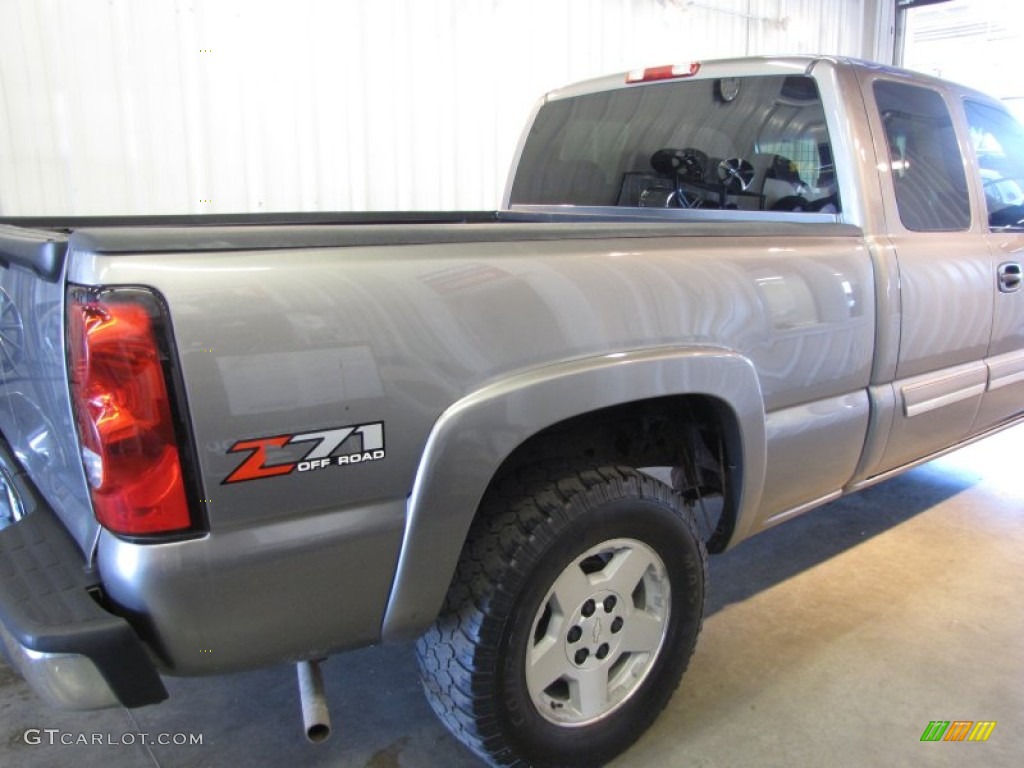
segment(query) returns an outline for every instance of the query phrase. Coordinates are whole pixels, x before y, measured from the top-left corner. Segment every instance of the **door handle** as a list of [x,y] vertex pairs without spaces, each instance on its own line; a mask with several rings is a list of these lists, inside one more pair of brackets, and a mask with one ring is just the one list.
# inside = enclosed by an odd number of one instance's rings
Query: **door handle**
[[1022,268],[1020,263],[1008,262],[998,266],[998,279],[1000,292],[1006,293],[1015,292],[1021,287],[1022,281]]

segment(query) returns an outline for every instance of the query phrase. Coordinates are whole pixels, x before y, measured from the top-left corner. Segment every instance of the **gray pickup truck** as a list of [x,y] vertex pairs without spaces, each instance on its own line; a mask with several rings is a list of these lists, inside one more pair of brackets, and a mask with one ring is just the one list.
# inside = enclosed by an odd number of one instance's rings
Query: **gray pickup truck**
[[415,638],[426,697],[454,735],[492,764],[594,765],[624,750],[654,720],[679,683],[702,625],[708,553],[724,552],[752,534],[1024,419],[1024,190],[1024,133],[999,102],[949,83],[863,62],[806,57],[717,61],[649,69],[578,84],[543,97],[522,137],[501,211],[491,212],[3,220],[0,232],[0,635],[12,664],[47,700],[67,708],[149,705],[167,696],[160,675],[205,675],[286,662],[297,663],[311,738],[328,733],[316,661],[345,649]]

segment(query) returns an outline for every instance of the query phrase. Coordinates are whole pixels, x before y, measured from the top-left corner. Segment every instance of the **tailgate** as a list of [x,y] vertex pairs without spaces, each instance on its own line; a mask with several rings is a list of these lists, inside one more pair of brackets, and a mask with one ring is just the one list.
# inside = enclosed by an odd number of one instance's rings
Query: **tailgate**
[[16,458],[69,531],[79,548],[89,556],[99,528],[88,501],[89,496],[73,420],[66,368],[64,323],[65,311],[64,254],[68,237],[56,232],[0,225],[0,429]]

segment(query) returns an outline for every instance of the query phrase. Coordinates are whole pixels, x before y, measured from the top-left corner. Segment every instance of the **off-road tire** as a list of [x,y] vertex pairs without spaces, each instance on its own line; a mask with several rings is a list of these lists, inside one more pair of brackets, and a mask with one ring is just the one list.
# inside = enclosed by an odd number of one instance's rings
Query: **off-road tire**
[[[603,764],[630,746],[649,726],[671,698],[692,655],[703,618],[708,558],[689,511],[670,487],[631,468],[613,465],[582,467],[555,461],[520,471],[498,483],[486,496],[466,542],[439,618],[416,644],[424,691],[434,711],[455,736],[490,764],[512,766],[590,766]],[[632,566],[646,568],[631,596],[599,589],[607,564],[635,555]],[[550,649],[557,640],[567,656],[542,657],[565,666],[567,677],[540,691],[543,681],[537,648]],[[595,679],[589,669],[602,665],[606,678],[624,681],[615,689],[609,681],[604,699],[585,696],[585,682]],[[644,631],[647,653],[620,652],[616,642]],[[608,583],[632,584],[632,572],[617,566]],[[594,600],[562,586],[566,578],[594,594]],[[661,641],[643,627],[660,622]]]

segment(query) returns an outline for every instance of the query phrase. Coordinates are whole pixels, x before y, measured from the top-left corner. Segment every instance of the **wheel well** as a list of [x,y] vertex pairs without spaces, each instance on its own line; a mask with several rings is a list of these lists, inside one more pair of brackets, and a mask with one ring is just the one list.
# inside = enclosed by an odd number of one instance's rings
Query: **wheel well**
[[526,439],[505,459],[492,479],[489,488],[511,473],[530,465],[553,459],[619,463],[644,470],[670,485],[683,496],[687,504],[707,517],[707,504],[714,504],[714,520],[706,519],[703,532],[709,552],[721,552],[728,542],[734,528],[742,461],[740,431],[735,415],[725,402],[707,395],[681,395],[630,402],[585,413],[552,425]]

